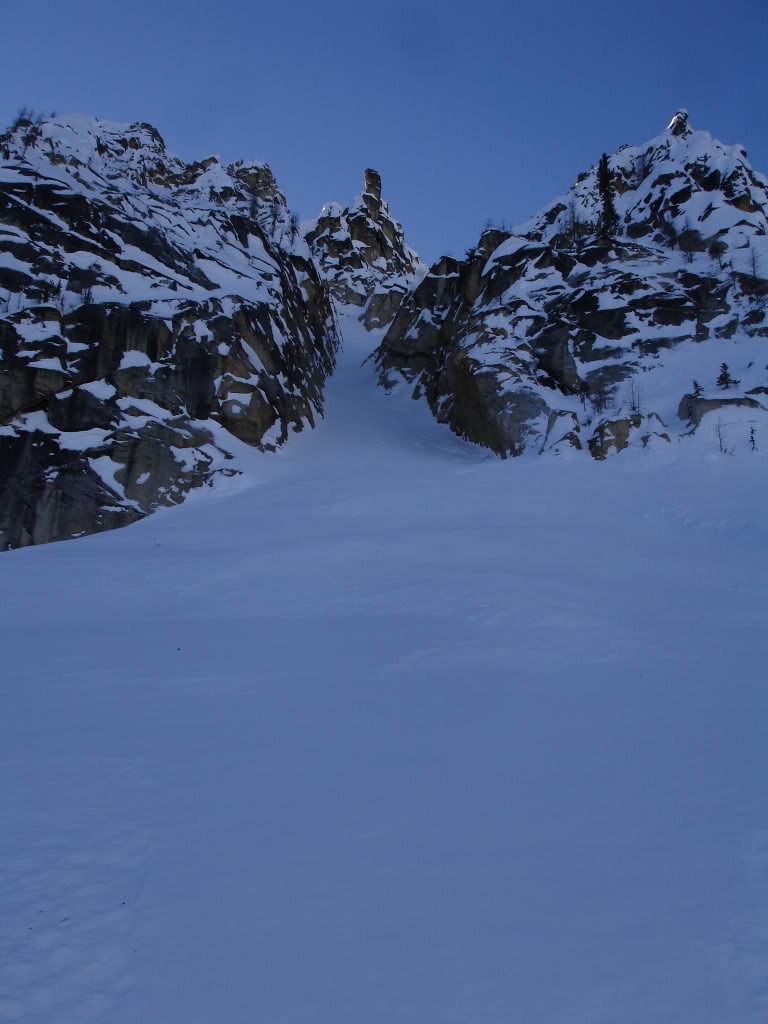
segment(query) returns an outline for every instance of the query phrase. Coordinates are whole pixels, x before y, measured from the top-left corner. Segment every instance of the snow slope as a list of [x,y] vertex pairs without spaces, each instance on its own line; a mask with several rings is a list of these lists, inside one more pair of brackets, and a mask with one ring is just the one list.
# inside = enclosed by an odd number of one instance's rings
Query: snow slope
[[569,457],[503,462],[438,426],[425,404],[377,389],[365,355],[377,342],[349,317],[338,370],[328,386],[325,420],[275,455],[254,454],[249,480],[232,479],[232,493],[205,492],[124,530],[5,554],[1,560],[3,673],[0,703],[0,1021],[30,1024],[208,1024],[215,1022],[466,1024],[762,1024],[768,1013],[768,770],[765,624],[768,478],[764,451],[720,455],[707,430],[652,453],[635,449],[601,464]]

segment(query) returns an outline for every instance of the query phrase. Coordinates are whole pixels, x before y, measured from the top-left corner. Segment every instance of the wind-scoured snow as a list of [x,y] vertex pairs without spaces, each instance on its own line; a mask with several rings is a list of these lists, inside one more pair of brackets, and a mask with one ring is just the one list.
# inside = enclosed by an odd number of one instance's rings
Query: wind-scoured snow
[[249,472],[123,530],[4,554],[0,739],[0,1021],[30,1024],[274,1023],[461,1024],[762,1024],[768,1013],[768,774],[766,664],[767,445],[722,455],[705,420],[695,435],[600,463],[569,456],[504,462],[450,434],[421,402],[376,388],[366,356],[376,342],[349,316],[337,372],[328,385],[325,419],[274,456],[251,452]]

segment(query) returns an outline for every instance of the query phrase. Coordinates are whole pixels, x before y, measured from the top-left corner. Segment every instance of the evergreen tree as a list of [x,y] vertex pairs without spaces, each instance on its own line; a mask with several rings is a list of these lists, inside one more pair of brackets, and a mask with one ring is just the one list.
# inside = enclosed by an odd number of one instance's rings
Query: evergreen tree
[[722,363],[721,366],[721,370],[716,382],[717,386],[727,390],[732,385],[737,385],[741,382],[732,378],[728,367],[726,363]]
[[612,181],[612,175],[609,167],[607,154],[603,153],[598,165],[597,184],[602,203],[602,213],[600,229],[602,234],[609,236],[615,227],[618,220],[614,203],[614,191]]
[[703,393],[703,389],[701,385],[695,380],[693,380],[692,394],[694,398],[699,398]]
[[749,256],[749,267],[753,281],[758,280],[760,269],[760,263],[758,255],[751,242],[750,243],[748,248]]
[[708,255],[716,262],[721,270],[723,266],[722,257],[728,248],[726,243],[718,239],[713,239],[708,248]]
[[650,150],[637,157],[634,163],[635,187],[639,187],[651,171],[651,159],[650,155],[652,151]]
[[697,233],[692,229],[689,218],[685,217],[683,229],[678,238],[680,249],[683,253],[685,258],[688,263],[692,263],[694,258],[694,250],[696,241]]
[[272,195],[271,200],[270,227],[270,234],[274,237],[280,217],[280,203],[276,196]]

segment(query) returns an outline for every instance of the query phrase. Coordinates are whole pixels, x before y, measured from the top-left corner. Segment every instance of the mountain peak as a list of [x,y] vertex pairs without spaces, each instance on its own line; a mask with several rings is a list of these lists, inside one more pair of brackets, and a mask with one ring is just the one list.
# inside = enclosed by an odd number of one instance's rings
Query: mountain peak
[[[709,244],[727,234],[729,247],[745,248],[757,237],[762,238],[768,229],[768,187],[764,177],[753,170],[742,146],[723,144],[705,130],[693,130],[686,109],[679,109],[663,133],[638,145],[624,145],[608,157],[617,219],[614,235],[632,240],[642,239],[664,247],[675,247],[677,235],[683,232],[689,244],[695,230],[697,251],[705,251]],[[529,221],[515,228],[515,233],[533,240],[549,242],[558,237],[564,245],[575,237],[586,238],[600,222],[602,203],[596,165],[579,176],[569,191],[554,200]]]
[[673,136],[680,137],[685,137],[693,133],[689,123],[689,114],[687,109],[681,108],[675,114],[668,125],[667,129]]
[[[720,410],[754,431],[768,408],[762,399],[768,391],[763,351],[768,329],[768,181],[750,167],[742,147],[726,145],[689,125],[687,111],[679,110],[665,133],[643,144],[622,146],[606,160],[613,216],[606,230],[605,167],[593,166],[571,188],[515,233],[488,230],[461,261],[439,260],[405,297],[375,355],[381,384],[387,388],[403,383],[416,398],[424,397],[436,418],[461,436],[504,454],[586,449],[598,461],[627,447],[658,447],[685,442],[708,412]],[[729,360],[737,360],[739,392],[722,366],[726,343]]]

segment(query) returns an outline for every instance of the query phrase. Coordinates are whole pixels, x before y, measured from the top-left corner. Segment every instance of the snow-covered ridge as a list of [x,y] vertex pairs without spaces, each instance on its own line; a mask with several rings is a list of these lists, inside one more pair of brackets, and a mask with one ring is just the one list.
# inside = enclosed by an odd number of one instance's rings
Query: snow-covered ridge
[[0,473],[21,479],[14,493],[6,486],[0,499],[0,546],[17,546],[122,525],[161,505],[179,502],[190,488],[235,471],[243,444],[272,449],[322,414],[323,383],[332,369],[338,338],[327,289],[268,166],[256,161],[223,166],[216,156],[188,164],[168,153],[160,134],[148,124],[119,125],[84,117],[21,120],[0,138]]
[[[675,443],[699,427],[704,412],[719,410],[720,419],[749,415],[751,421],[734,433],[761,431],[768,378],[768,279],[768,182],[751,168],[742,146],[726,146],[691,127],[686,112],[680,111],[663,134],[640,146],[624,146],[606,160],[615,216],[607,229],[598,165],[580,177],[571,190],[512,233],[490,227],[464,261],[443,257],[405,299],[377,354],[380,378],[387,387],[404,380],[426,397],[435,415],[462,435],[505,454],[587,448],[597,459],[634,443],[648,445]],[[724,363],[737,384],[724,388],[716,383]]]
[[[616,194],[614,200],[620,231],[631,238],[647,238],[659,244],[679,244],[682,250],[703,251],[712,240],[728,235],[729,248],[740,249],[755,243],[755,236],[764,237],[768,204],[768,179],[752,169],[742,145],[726,145],[713,138],[709,132],[692,129],[687,111],[679,111],[662,134],[639,146],[623,146],[607,160]],[[597,165],[580,177],[566,194],[554,200],[532,219],[514,230],[515,234],[550,243],[577,233],[585,235],[598,226],[601,210]],[[743,272],[751,272],[751,265],[743,260]]]

